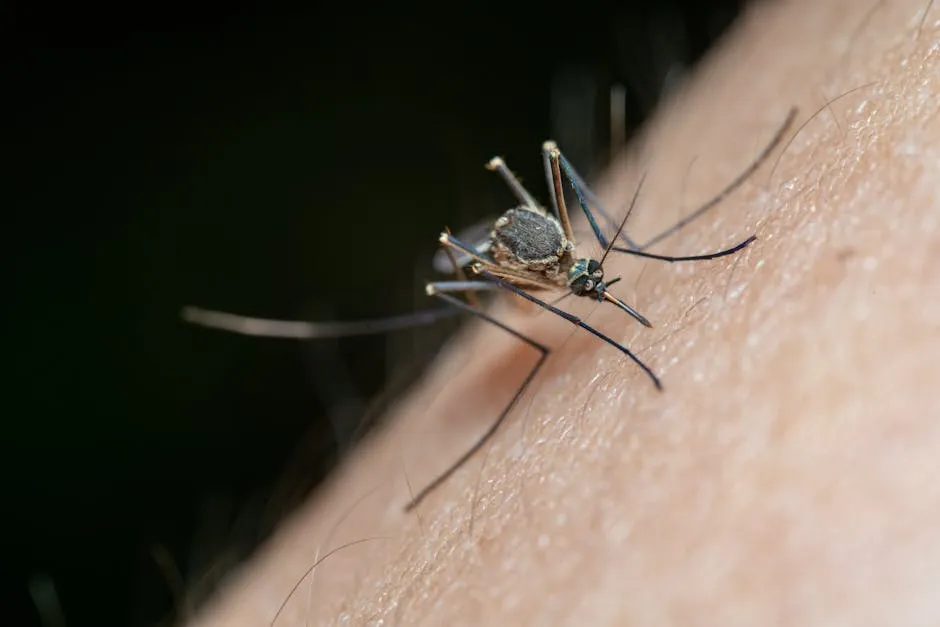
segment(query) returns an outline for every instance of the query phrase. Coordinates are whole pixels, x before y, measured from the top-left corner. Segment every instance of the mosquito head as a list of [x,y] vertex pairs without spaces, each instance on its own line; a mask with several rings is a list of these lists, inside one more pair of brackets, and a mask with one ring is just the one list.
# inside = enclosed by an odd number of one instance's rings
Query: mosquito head
[[599,301],[607,301],[624,311],[645,326],[652,327],[651,323],[641,314],[633,308],[607,291],[608,287],[620,280],[619,276],[608,282],[603,281],[604,273],[600,262],[592,259],[583,258],[575,261],[569,269],[567,279],[568,287],[574,295],[595,298]]
[[603,269],[598,261],[586,258],[576,259],[568,270],[567,279],[567,285],[573,294],[579,296],[594,296],[601,300],[606,289],[606,285],[603,281]]

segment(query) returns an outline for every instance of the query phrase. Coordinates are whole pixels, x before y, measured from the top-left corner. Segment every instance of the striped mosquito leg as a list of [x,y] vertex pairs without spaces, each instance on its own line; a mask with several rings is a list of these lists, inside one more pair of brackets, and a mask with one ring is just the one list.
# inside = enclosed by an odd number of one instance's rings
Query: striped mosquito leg
[[[561,160],[566,164],[566,173],[572,183],[580,189],[589,204],[594,207],[594,211],[601,217],[609,228],[614,228],[616,223],[609,212],[602,206],[599,200],[587,184],[561,152],[556,143],[552,141],[545,141],[542,147],[543,165],[552,200],[552,206],[555,210],[557,218],[559,204],[555,184],[555,179],[552,168],[550,155],[554,151],[558,152]],[[637,244],[625,233],[621,231],[619,237],[628,247],[637,248]]]
[[480,450],[493,437],[535,377],[550,353],[550,349],[519,332],[481,310],[471,306],[450,294],[452,292],[463,292],[467,290],[498,289],[496,284],[485,281],[452,281],[446,282],[428,283],[427,293],[455,307],[494,325],[539,351],[539,358],[511,399],[493,423],[467,451],[443,472],[415,495],[405,506],[405,512],[410,511],[419,505],[428,495],[442,484]]
[[484,269],[480,271],[480,275],[493,282],[501,287],[518,295],[583,329],[622,352],[638,366],[647,375],[658,390],[662,391],[663,387],[661,382],[648,366],[626,347],[605,334],[599,331],[576,316],[558,308],[536,297],[522,289]]

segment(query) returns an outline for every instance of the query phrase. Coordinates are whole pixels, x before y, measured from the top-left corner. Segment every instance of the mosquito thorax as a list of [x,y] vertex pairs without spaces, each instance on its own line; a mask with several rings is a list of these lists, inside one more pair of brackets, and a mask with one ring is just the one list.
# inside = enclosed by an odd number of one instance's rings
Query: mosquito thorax
[[600,263],[594,259],[582,258],[574,261],[567,273],[567,285],[574,295],[583,296],[595,294],[600,298],[606,287],[603,281],[604,273]]
[[540,273],[550,280],[556,280],[564,275],[574,244],[565,237],[563,229],[558,220],[539,207],[526,205],[507,210],[494,224],[491,236],[492,244],[489,253],[496,263],[502,266],[514,269]]

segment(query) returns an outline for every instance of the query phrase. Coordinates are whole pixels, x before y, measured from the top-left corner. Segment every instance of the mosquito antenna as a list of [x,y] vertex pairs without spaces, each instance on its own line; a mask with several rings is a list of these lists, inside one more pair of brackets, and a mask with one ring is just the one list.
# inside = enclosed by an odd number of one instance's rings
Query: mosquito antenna
[[614,249],[614,245],[617,241],[633,211],[640,192],[646,177],[646,174],[644,173],[638,184],[627,211],[616,232],[605,249],[605,251],[599,262],[601,267],[603,267],[605,261],[610,252]]

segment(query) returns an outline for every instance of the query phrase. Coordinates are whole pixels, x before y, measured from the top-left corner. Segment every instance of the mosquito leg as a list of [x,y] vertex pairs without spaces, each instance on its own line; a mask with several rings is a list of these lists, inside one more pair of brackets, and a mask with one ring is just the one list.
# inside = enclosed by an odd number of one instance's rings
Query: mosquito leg
[[467,451],[442,473],[414,496],[405,506],[405,512],[410,511],[419,505],[423,499],[443,483],[479,451],[495,434],[537,374],[550,353],[550,349],[517,331],[481,310],[475,308],[447,293],[453,291],[464,291],[469,288],[467,284],[476,284],[475,289],[493,289],[497,285],[482,281],[455,281],[447,282],[429,283],[427,287],[428,294],[443,300],[458,310],[472,314],[498,327],[539,351],[539,358],[516,392],[497,418],[486,431]]
[[512,172],[501,157],[495,157],[490,160],[486,166],[487,170],[496,171],[510,188],[516,196],[524,205],[534,207],[539,207],[539,204]]
[[[482,220],[470,228],[460,230],[460,240],[472,242],[476,254],[484,257],[488,255],[491,242],[490,238],[496,217],[491,216]],[[432,258],[432,266],[435,272],[445,275],[453,273],[454,265],[449,256],[444,250],[438,250]],[[471,257],[462,251],[451,251],[452,253],[457,252],[454,256],[457,266],[464,268],[470,263]]]
[[[457,281],[467,281],[467,276],[460,264],[459,265],[453,250],[450,246],[443,245],[441,248],[450,261],[455,277]],[[468,290],[464,293],[468,303],[475,308],[480,309],[480,303],[475,291]],[[451,233],[449,228],[445,227],[445,231],[449,237]]]
[[[556,216],[558,212],[557,208],[559,204],[555,184],[555,176],[553,172],[551,153],[557,151],[560,159],[563,163],[568,177],[573,186],[577,186],[590,204],[606,223],[609,228],[614,228],[616,224],[610,214],[603,207],[596,196],[553,141],[547,141],[542,145],[543,161],[547,183],[552,195],[553,205],[556,209]],[[621,232],[619,236],[629,248],[638,248],[636,244],[625,232]],[[594,228],[593,218],[588,218]]]
[[474,261],[486,265],[494,265],[484,257],[476,249],[463,243],[451,234],[448,229],[439,235],[439,242],[446,247],[451,247],[460,251]]
[[[642,245],[636,243],[623,232],[619,236],[631,251],[643,251],[673,234],[700,217],[723,200],[739,187],[761,166],[780,143],[795,119],[798,110],[794,107],[789,112],[786,118],[774,136],[752,163],[720,193],[687,216]],[[612,228],[615,224],[609,213],[605,210],[584,180],[560,151],[554,142],[544,142],[543,147],[543,160],[550,189],[554,200],[553,205],[558,206],[551,164],[551,154],[553,150],[558,152],[558,159],[578,197],[579,201],[598,240],[607,249],[606,239],[601,235],[595,220],[590,211],[588,203],[593,206],[598,215]],[[617,247],[618,252],[627,252],[623,247]]]
[[[559,170],[563,169],[567,178],[577,197],[579,203],[599,244],[606,250],[610,250],[610,244],[600,229],[585,199],[584,192],[581,185],[577,182],[580,178],[568,161],[561,153],[557,146],[549,148],[548,158],[552,171],[552,176],[557,196],[561,196],[561,174]],[[559,199],[559,207],[562,211],[566,211],[563,199]],[[623,229],[621,225],[613,239],[615,239],[623,234]],[[632,244],[630,240],[626,238],[627,243]]]
[[634,250],[639,251],[645,250],[673,234],[700,217],[727,197],[738,188],[761,166],[780,143],[795,119],[797,114],[797,107],[792,107],[786,118],[775,134],[759,155],[727,186],[715,196],[688,215],[677,222],[672,226],[658,234],[641,246],[633,246]]
[[442,319],[455,316],[459,313],[451,308],[432,309],[402,315],[371,320],[344,322],[322,322],[292,321],[257,318],[188,306],[182,309],[181,316],[186,322],[202,326],[244,335],[298,339],[334,338],[383,333],[421,326],[428,326]]
[[543,143],[542,148],[543,165],[547,187],[549,190],[551,201],[551,207],[557,219],[562,223],[562,219],[559,209],[559,202],[555,186],[555,181],[549,155],[551,151],[557,149],[557,144],[550,140]]
[[662,385],[659,379],[646,364],[627,348],[572,314],[564,311],[530,294],[523,289],[499,277],[482,267],[478,272],[481,276],[503,288],[514,293],[567,320],[573,324],[587,331],[622,352],[646,373],[658,390],[663,390]]
[[[552,192],[553,204],[553,209],[561,224],[566,238],[570,241],[574,242],[574,237],[567,208],[564,197],[563,185],[558,164],[558,158],[560,152],[555,144],[551,141],[543,143],[543,160],[547,158],[548,170],[547,175],[550,179],[549,186]],[[597,237],[602,238],[593,218],[589,216],[589,222]]]
[[[464,243],[452,235],[448,229],[440,234],[439,240],[445,249],[452,248],[469,259],[473,260],[473,265],[488,269],[488,270],[524,289],[539,290],[554,290],[558,286],[536,275],[527,274],[522,271],[499,267],[489,260],[482,257],[478,250]],[[491,289],[495,289],[492,284],[483,282]]]
[[689,256],[672,256],[660,255],[626,248],[614,247],[612,250],[639,257],[670,262],[698,261],[714,259],[730,255],[735,253],[745,248],[757,239],[757,235],[753,235],[745,240],[730,248],[715,252],[706,254]]

